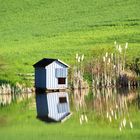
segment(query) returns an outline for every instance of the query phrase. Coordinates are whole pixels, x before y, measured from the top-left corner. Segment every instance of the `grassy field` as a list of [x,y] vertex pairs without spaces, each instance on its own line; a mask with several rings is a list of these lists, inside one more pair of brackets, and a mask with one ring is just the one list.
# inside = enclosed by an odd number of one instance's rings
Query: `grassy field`
[[63,123],[52,123],[50,124],[39,121],[41,120],[36,119],[36,114],[35,110],[29,110],[28,102],[24,102],[17,104],[15,103],[8,107],[2,108],[0,110],[0,139],[5,140],[9,140],[9,138],[12,140],[18,139],[23,140],[28,139],[39,140],[37,139],[45,140],[43,139],[52,140],[60,140],[64,139],[71,140],[90,140],[94,139],[103,140],[101,139],[108,140],[132,140],[130,139],[138,140],[140,137],[140,121],[139,117],[140,115],[140,111],[132,109],[131,116],[134,128],[135,129],[130,129],[130,128],[127,123],[127,127],[124,130],[120,132],[119,129],[118,123],[114,123],[114,122],[110,123],[100,118],[97,118],[95,114],[91,113],[92,114],[87,114],[89,119],[89,122],[85,124],[80,125],[79,121],[79,117],[77,113],[75,111],[73,114],[70,119]]
[[[85,54],[86,61],[89,61],[92,57],[96,57],[107,51],[112,50],[114,46],[114,41],[116,41],[123,45],[127,42],[130,44],[127,52],[127,61],[131,61],[134,57],[140,57],[140,1],[138,0],[0,0],[0,83],[6,81],[17,82],[26,82],[22,78],[17,76],[18,73],[29,73],[33,72],[33,64],[44,57],[58,58],[64,61],[70,65],[74,64],[76,53]],[[132,130],[128,127],[120,133],[118,124],[114,123],[110,123],[104,120],[99,118],[94,114],[88,114],[89,118],[89,122],[86,124],[80,125],[79,121],[79,117],[75,111],[71,118],[64,123],[47,124],[36,119],[36,110],[30,110],[28,106],[28,102],[17,103],[19,104],[14,103],[7,107],[0,108],[0,139],[5,140],[14,140],[18,139],[23,140],[28,139],[39,140],[37,139],[58,140],[66,139],[69,140],[78,140],[76,139],[85,140],[95,139],[102,140],[129,140],[133,139],[136,140],[140,138],[140,110],[131,109],[131,116],[134,127]]]
[[140,10],[140,0],[46,0],[0,0],[0,80],[2,81],[23,82],[23,80],[15,74],[20,73],[29,73],[34,71],[32,66],[35,62],[44,57],[49,57],[62,59],[62,60],[71,65],[74,63],[76,53],[85,54],[86,61],[92,57],[96,57],[104,51],[113,47],[115,40],[121,44],[125,45],[125,42],[129,42],[129,48],[127,54],[129,61],[134,57],[136,57],[140,55]]

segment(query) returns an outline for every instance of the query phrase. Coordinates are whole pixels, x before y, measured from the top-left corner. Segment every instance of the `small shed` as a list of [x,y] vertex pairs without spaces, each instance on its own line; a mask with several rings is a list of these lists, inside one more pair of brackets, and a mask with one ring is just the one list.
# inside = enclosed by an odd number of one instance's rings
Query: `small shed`
[[40,118],[45,118],[45,117],[55,121],[61,121],[66,117],[70,115],[70,109],[69,104],[68,93],[64,92],[52,92],[54,93],[40,94],[36,94],[36,101],[37,113],[37,117]]
[[33,65],[35,69],[35,87],[38,88],[51,90],[62,89],[66,89],[68,86],[68,68],[69,66],[65,63],[58,59],[47,58],[43,58],[43,59],[39,61]]

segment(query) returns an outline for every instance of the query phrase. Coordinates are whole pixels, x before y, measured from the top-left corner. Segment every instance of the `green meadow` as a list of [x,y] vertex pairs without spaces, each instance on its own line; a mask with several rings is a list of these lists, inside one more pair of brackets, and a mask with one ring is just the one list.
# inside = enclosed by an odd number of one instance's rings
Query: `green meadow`
[[140,1],[138,0],[4,0],[0,0],[0,81],[21,82],[26,82],[20,77],[16,75],[19,73],[29,73],[33,72],[33,64],[44,57],[48,57],[61,59],[67,63],[72,66],[75,61],[75,53],[85,54],[85,60],[89,61],[94,58],[107,51],[111,50],[114,46],[114,40],[124,46],[126,41],[129,43],[129,47],[127,51],[127,61],[131,62],[134,57],[139,57],[140,53],[140,13]]
[[[127,59],[127,63],[131,63],[135,58],[140,57],[140,0],[0,0],[0,84],[3,82],[8,82],[15,83],[17,82],[30,84],[31,83],[16,74],[22,73],[25,74],[34,72],[32,65],[44,57],[53,58],[57,58],[67,63],[72,67],[75,63],[75,57],[76,53],[85,55],[85,63],[87,63],[101,55],[113,50],[114,46],[114,41],[116,41],[123,46],[128,42]],[[11,105],[4,107],[0,107],[0,140],[14,140],[18,139],[23,140],[27,139],[38,140],[38,139],[45,140],[64,140],[97,140],[140,140],[140,111],[133,107],[129,109],[134,127],[132,130],[128,123],[124,130],[120,132],[119,129],[119,122],[113,122],[111,123],[104,119],[97,116],[92,112],[87,115],[89,119],[87,124],[80,125],[78,112],[74,112],[70,119],[63,123],[45,123],[37,119],[36,118],[36,110],[30,110],[29,105],[30,101],[24,101],[20,103],[12,103]]]

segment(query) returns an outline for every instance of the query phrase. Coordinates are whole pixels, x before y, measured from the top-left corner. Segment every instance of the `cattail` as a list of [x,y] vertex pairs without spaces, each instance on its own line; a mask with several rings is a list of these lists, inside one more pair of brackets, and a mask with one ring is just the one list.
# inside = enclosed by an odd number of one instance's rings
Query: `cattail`
[[108,60],[108,63],[110,63],[110,57]]
[[76,59],[78,59],[78,52],[76,55]]
[[128,42],[126,42],[125,49],[129,48],[128,47]]
[[85,60],[84,59],[84,53],[81,58],[81,61]]
[[126,124],[126,119],[124,117],[123,121],[123,125],[125,128]]
[[80,55],[78,58],[78,62],[80,62]]
[[111,58],[113,61],[113,53],[111,53]]
[[119,128],[120,131],[122,131],[121,125]]
[[81,126],[82,124],[82,120],[80,116],[80,120],[79,118],[80,122]]
[[118,49],[120,53],[122,53],[122,49],[120,44]]
[[112,109],[111,112],[112,116],[114,116],[114,113]]
[[105,57],[103,57],[103,62],[105,62]]
[[119,48],[118,44],[117,46],[116,44],[116,50],[120,49]]
[[117,120],[117,115],[115,111],[115,120]]
[[86,115],[85,116],[85,121],[88,122],[88,119]]
[[133,129],[133,125],[131,121],[130,122],[130,128]]
[[109,118],[109,113],[107,111],[107,118]]
[[81,120],[84,121],[84,115],[81,115]]
[[108,52],[106,52],[106,57],[108,57]]
[[122,129],[123,125],[122,121],[121,120],[120,126]]
[[112,119],[110,115],[109,116],[109,121],[112,122]]

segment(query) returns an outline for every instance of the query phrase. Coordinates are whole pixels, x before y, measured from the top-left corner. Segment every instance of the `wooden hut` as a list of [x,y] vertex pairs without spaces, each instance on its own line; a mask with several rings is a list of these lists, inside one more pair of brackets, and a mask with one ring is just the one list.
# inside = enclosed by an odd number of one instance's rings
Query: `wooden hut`
[[58,59],[44,58],[33,65],[35,69],[35,79],[36,97],[36,103],[37,113],[37,117],[46,121],[50,120],[51,121],[61,121],[65,119],[66,117],[70,116],[70,110],[68,97],[68,93],[64,92],[58,92],[46,93],[46,88],[48,92],[49,91],[53,91],[55,90],[66,89],[68,86],[68,65]]
[[33,65],[35,69],[35,87],[38,88],[51,90],[62,89],[66,89],[68,86],[68,68],[69,66],[63,62],[58,59],[44,58],[43,59],[39,61]]

